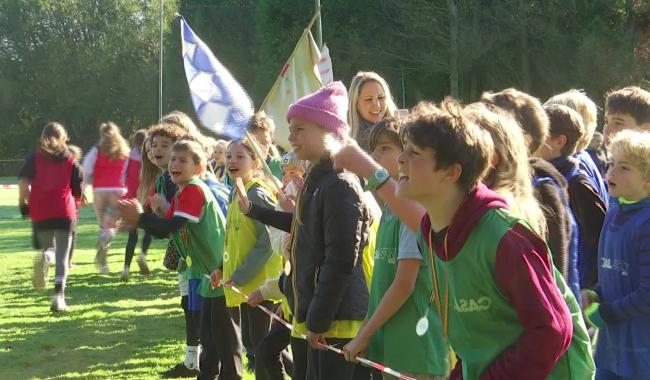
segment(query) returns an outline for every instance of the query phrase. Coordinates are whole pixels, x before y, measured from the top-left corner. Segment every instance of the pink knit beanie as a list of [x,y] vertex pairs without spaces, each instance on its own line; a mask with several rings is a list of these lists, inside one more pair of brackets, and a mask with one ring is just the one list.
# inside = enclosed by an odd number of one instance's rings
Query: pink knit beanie
[[300,118],[314,123],[342,137],[349,133],[349,128],[347,123],[348,101],[347,90],[341,81],[335,81],[323,87],[314,93],[305,96],[300,99],[289,107],[287,115],[287,122],[294,118]]

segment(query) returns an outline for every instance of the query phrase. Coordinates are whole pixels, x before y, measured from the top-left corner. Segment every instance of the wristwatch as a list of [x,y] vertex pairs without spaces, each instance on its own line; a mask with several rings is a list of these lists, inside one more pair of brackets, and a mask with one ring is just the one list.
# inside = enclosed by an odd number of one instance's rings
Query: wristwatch
[[373,191],[377,189],[387,181],[391,177],[387,170],[383,168],[379,168],[374,170],[372,176],[369,178],[365,188],[366,191]]

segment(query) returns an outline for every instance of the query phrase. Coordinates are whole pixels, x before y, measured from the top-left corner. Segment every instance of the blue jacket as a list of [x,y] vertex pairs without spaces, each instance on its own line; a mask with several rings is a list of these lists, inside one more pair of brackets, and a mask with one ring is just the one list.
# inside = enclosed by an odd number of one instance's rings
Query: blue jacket
[[598,271],[599,282],[596,290],[601,297],[600,315],[606,324],[600,332],[595,358],[598,369],[606,369],[622,377],[639,378],[650,378],[650,197],[633,204],[621,204],[607,214],[603,227],[599,247],[599,262]]
[[592,186],[596,189],[598,193],[605,203],[607,205],[609,202],[609,196],[607,186],[600,171],[598,167],[589,153],[585,150],[577,153],[575,156],[580,162],[580,169],[586,174],[587,178]]

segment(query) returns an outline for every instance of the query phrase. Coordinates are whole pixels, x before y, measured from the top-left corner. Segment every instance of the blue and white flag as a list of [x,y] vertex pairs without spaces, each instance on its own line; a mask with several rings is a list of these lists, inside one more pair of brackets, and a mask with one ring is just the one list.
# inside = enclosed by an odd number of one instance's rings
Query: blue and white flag
[[180,17],[181,26],[182,52],[185,71],[193,104],[198,118],[203,126],[214,132],[232,139],[241,138],[245,133],[254,111],[253,103],[245,91],[229,72],[216,58],[207,46],[193,31],[182,17]]

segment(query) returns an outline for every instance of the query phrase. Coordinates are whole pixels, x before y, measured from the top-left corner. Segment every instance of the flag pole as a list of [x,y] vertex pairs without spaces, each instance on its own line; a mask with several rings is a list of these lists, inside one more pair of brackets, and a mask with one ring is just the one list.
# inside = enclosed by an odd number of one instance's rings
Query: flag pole
[[158,120],[162,119],[162,108],[163,86],[163,32],[164,10],[164,0],[160,0],[159,6],[160,28],[160,40],[159,63],[159,89]]
[[[314,23],[320,15],[320,9],[317,9],[315,14],[312,17],[309,23],[306,28],[305,28],[301,37],[308,31],[310,30]],[[271,88],[271,90],[267,94],[264,99],[259,108],[260,110],[264,108],[273,89],[281,78],[279,75]],[[293,59],[298,47],[297,43],[290,56],[286,61],[283,67],[289,64]]]
[[319,48],[320,49],[322,49],[322,18],[320,10],[321,10],[320,0],[315,0],[315,8],[318,15],[317,22],[317,26],[316,41]]

